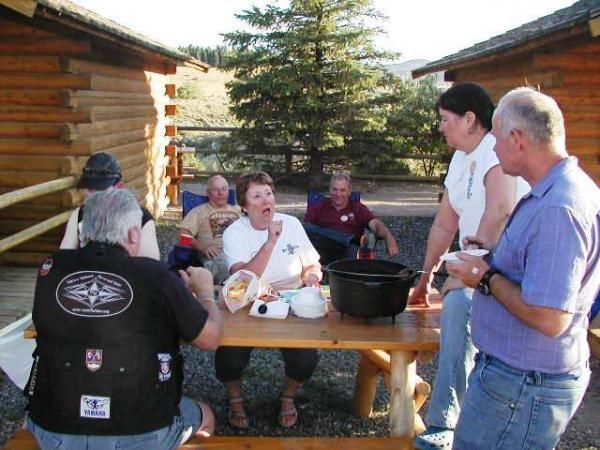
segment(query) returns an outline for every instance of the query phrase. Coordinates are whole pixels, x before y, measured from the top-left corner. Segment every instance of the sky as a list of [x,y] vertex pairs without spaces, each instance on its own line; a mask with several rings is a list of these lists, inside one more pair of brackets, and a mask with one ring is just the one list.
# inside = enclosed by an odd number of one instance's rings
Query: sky
[[[575,0],[373,0],[373,6],[389,18],[378,24],[387,32],[376,39],[378,49],[396,51],[402,54],[400,60],[423,59],[433,61],[454,53],[489,38],[573,4]],[[167,2],[163,0],[71,0],[76,3],[101,15],[172,47],[190,44],[207,47],[211,47],[224,44],[220,34],[244,28],[243,23],[235,19],[234,15],[254,5],[261,7],[268,3],[284,6],[287,0],[171,0]]]

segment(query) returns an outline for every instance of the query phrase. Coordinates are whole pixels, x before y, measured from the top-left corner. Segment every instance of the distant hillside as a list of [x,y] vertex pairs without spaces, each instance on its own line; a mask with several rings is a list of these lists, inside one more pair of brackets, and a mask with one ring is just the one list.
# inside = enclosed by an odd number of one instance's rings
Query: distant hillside
[[424,59],[416,59],[407,61],[401,63],[388,65],[384,66],[386,70],[402,78],[412,78],[411,71],[423,66],[429,62],[428,60]]

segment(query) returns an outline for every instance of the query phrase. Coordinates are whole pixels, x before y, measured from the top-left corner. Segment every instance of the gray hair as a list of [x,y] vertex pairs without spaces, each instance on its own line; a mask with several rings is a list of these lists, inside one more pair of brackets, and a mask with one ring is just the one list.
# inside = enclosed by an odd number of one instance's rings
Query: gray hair
[[352,180],[349,173],[345,172],[335,172],[332,176],[330,182],[330,187],[333,185],[334,181],[338,180],[342,180],[347,181],[350,187],[352,184]]
[[558,105],[554,99],[533,89],[525,87],[520,87],[509,92],[501,98],[493,116],[501,122],[502,135],[505,139],[512,130],[522,130],[536,145],[548,145],[553,148],[565,149],[565,129],[563,115]]
[[128,231],[133,227],[141,228],[142,216],[142,211],[134,195],[126,189],[114,189],[110,190],[95,192],[87,198],[84,208],[80,238],[83,245],[92,241],[113,244],[125,244],[128,240]]

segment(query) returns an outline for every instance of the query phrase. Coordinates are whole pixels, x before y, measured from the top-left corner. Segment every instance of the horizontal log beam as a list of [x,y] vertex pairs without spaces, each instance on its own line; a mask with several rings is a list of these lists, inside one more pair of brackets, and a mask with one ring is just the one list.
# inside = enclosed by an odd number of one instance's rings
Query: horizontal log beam
[[176,85],[174,84],[166,84],[165,87],[165,95],[167,95],[169,97],[176,97],[177,95]]
[[70,211],[66,211],[64,212],[33,226],[14,234],[7,238],[0,240],[0,254],[26,241],[42,234],[58,226],[67,222],[72,212]]
[[590,58],[586,56],[566,53],[562,54],[556,53],[550,54],[538,54],[533,57],[533,66],[537,69],[558,69],[580,71],[600,71],[600,61],[596,58]]
[[143,118],[133,118],[129,119],[98,121],[88,124],[66,124],[62,126],[61,134],[61,138],[66,141],[73,141],[79,139],[85,139],[90,137],[127,131],[129,130],[142,129],[149,123],[149,119]]
[[113,91],[139,93],[149,93],[154,92],[161,95],[164,90],[165,82],[143,81],[131,80],[117,77],[95,74],[91,74],[91,90],[102,91]]
[[152,139],[155,135],[157,128],[164,130],[164,126],[160,127],[154,127],[150,125],[144,129],[133,130],[112,134],[93,137],[87,140],[79,141],[72,141],[75,142],[88,143],[90,152],[93,153],[120,146],[144,140],[147,142]]
[[29,252],[23,253],[16,251],[0,253],[0,261],[3,265],[8,266],[26,266],[30,267],[34,266],[36,267],[40,265],[48,256],[47,252],[42,253],[40,252]]
[[90,143],[85,141],[81,142],[66,143],[55,139],[22,139],[0,138],[0,154],[46,155],[64,155],[81,156],[85,155],[89,156],[91,153],[90,149],[91,147]]
[[176,115],[177,107],[178,106],[171,104],[167,104],[169,105],[165,105],[165,116],[174,116]]
[[62,205],[56,204],[34,204],[27,202],[23,203],[14,204],[9,208],[0,209],[0,220],[8,220],[12,219],[21,220],[32,220],[37,221],[44,220],[65,210]]
[[44,74],[30,74],[26,73],[20,74],[0,73],[0,86],[3,88],[11,88],[22,89],[26,88],[41,89],[79,89],[88,90],[92,88],[91,78],[91,74],[54,74],[50,73]]
[[92,115],[91,111],[85,111],[66,108],[39,106],[0,106],[0,121],[27,122],[92,122]]
[[70,73],[94,73],[114,77],[145,82],[153,81],[165,83],[167,79],[166,75],[151,72],[140,69],[133,69],[74,58],[62,58],[60,63],[63,70]]
[[19,122],[0,122],[0,137],[13,138],[59,138],[61,135],[61,124],[41,123]]
[[29,38],[21,36],[22,37],[8,38],[0,40],[0,53],[17,54],[27,53],[30,54],[36,54],[77,55],[87,55],[91,53],[91,46],[90,42],[84,41],[76,41],[68,39],[53,38],[43,39]]
[[63,106],[63,94],[61,90],[57,89],[32,89],[28,88],[24,89],[19,89],[14,88],[10,89],[0,89],[0,104],[5,105],[39,106]]
[[[70,95],[65,97],[64,102],[62,106],[87,108],[85,107],[104,106],[154,106],[162,109],[170,100],[168,97],[148,94],[135,94],[136,96],[127,95],[129,93],[122,93],[126,95],[121,96],[105,95],[107,96],[86,96]],[[74,92],[82,92],[80,91],[71,91]],[[103,93],[104,91],[96,91]]]
[[5,170],[20,171],[24,170],[47,171],[52,171],[60,173],[64,175],[73,175],[80,173],[80,168],[76,157],[58,156],[46,156],[40,155],[34,158],[26,155],[0,155],[0,170]]
[[56,179],[62,176],[61,172],[52,171],[41,171],[23,170],[19,171],[11,170],[0,171],[0,185],[6,187],[22,188],[30,186],[45,183]]
[[90,113],[91,121],[98,121],[143,117],[148,119],[149,121],[163,117],[163,109],[150,105],[149,106],[143,105],[139,106],[135,105],[133,106],[95,106],[84,109]]
[[0,55],[0,72],[46,72],[53,73],[60,72],[61,70],[60,58],[55,56],[39,56],[7,55]]
[[0,38],[9,38],[11,37],[16,38],[24,36],[49,39],[52,38],[61,38],[57,34],[40,28],[37,28],[20,23],[13,20],[6,19],[4,20],[0,19]]

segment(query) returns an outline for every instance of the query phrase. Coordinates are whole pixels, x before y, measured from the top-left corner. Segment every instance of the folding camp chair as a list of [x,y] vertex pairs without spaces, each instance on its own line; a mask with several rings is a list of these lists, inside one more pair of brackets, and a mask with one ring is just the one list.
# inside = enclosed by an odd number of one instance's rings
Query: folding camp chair
[[[180,269],[184,269],[190,266],[203,266],[196,250],[191,247],[175,244],[168,256],[167,263],[170,270],[176,271]],[[184,217],[195,207],[208,202],[208,196],[196,194],[189,191],[182,191],[182,216]],[[236,196],[235,189],[231,188],[228,193],[228,197],[227,204],[236,205]]]

